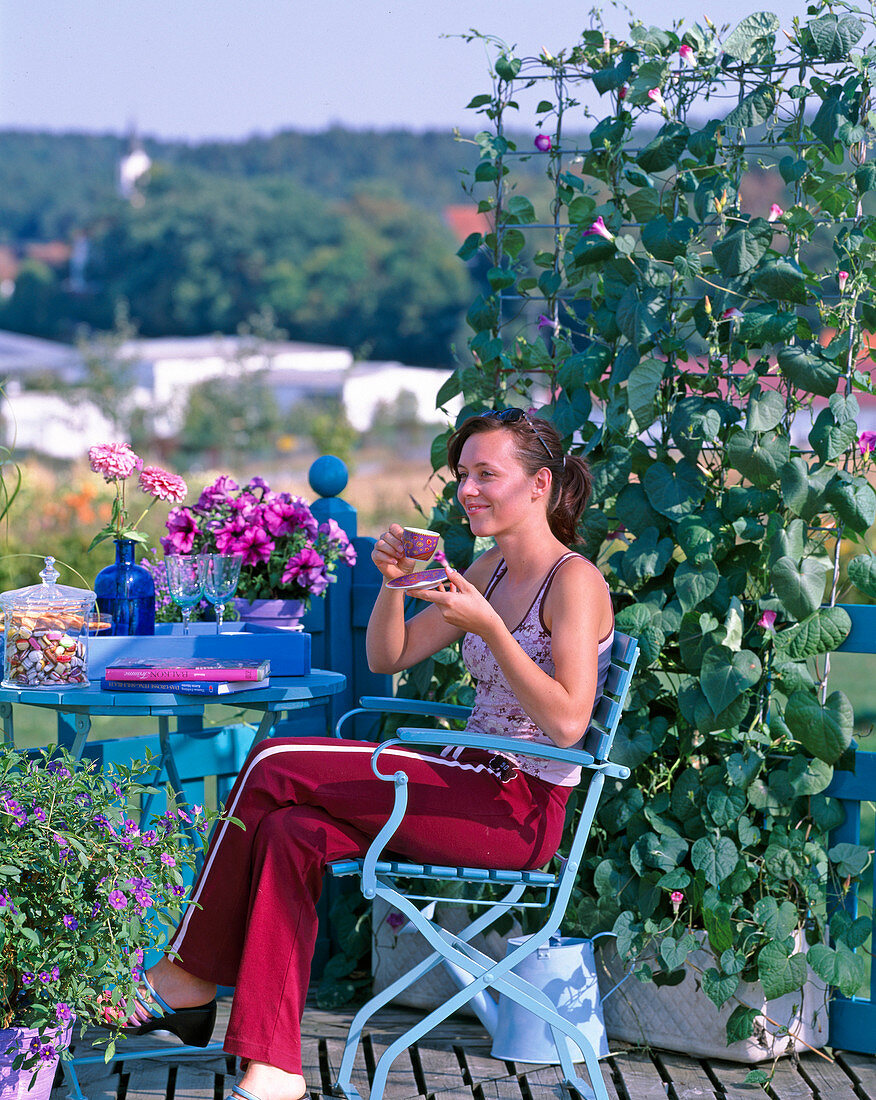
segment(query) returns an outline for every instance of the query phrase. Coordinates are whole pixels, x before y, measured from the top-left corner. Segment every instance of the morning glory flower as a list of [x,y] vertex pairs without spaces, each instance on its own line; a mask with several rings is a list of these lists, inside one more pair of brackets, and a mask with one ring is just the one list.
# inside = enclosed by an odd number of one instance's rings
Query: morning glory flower
[[678,49],[678,53],[683,63],[689,67],[695,67],[696,63],[696,53],[690,45],[686,44],[682,44]]
[[783,216],[784,212],[783,208],[774,202],[770,208],[769,214],[767,219],[770,223],[774,222]]
[[769,631],[773,631],[775,621],[777,617],[777,613],[772,610],[765,610],[762,614],[756,625]]
[[721,320],[726,321],[737,322],[743,318],[744,314],[738,308],[729,308],[722,313]]
[[585,230],[583,235],[598,235],[609,241],[614,241],[613,234],[607,228],[604,223],[603,219],[600,215],[591,225],[588,229]]
[[849,273],[846,271],[840,271],[838,274],[838,280],[840,292],[844,294],[845,287],[849,277]]
[[859,445],[860,453],[864,456],[871,454],[876,448],[876,432],[872,431],[863,431],[859,438]]
[[552,140],[547,134],[538,134],[534,140],[535,147],[540,151],[547,152],[552,149]]
[[655,88],[648,91],[648,97],[662,113],[667,114],[667,105],[660,89],[661,88]]

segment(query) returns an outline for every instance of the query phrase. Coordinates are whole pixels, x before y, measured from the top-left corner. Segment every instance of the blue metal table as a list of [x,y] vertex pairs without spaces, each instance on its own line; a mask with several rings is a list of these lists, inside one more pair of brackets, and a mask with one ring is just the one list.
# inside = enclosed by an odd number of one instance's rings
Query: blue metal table
[[[260,712],[262,716],[256,732],[258,738],[268,736],[280,715],[318,707],[327,708],[332,697],[344,691],[346,680],[344,674],[315,669],[308,674],[289,677],[271,676],[270,686],[224,695],[198,697],[166,691],[140,692],[102,690],[98,680],[86,687],[61,691],[0,687],[0,718],[5,743],[14,744],[13,706],[18,705],[32,706],[56,712],[59,720],[59,739],[78,760],[83,756],[94,716],[157,718],[158,723],[159,767],[163,766],[173,789],[182,795],[183,786],[174,756],[171,733],[202,740],[218,737],[224,726],[204,726],[204,716],[208,707],[217,705]],[[176,718],[175,730],[171,730],[170,718]]]

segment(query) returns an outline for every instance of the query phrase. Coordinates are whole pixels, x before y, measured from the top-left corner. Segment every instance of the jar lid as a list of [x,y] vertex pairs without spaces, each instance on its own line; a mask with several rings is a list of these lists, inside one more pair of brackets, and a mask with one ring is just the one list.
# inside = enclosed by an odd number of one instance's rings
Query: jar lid
[[33,612],[51,611],[55,614],[67,613],[86,615],[95,604],[96,595],[92,590],[81,589],[56,583],[60,574],[55,568],[55,558],[46,556],[44,569],[39,573],[42,583],[0,593],[0,605],[6,612],[23,610]]

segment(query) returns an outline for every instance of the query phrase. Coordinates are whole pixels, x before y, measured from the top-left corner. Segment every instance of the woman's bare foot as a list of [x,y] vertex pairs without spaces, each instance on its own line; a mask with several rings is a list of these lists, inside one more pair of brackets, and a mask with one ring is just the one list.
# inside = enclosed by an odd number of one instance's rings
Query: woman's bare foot
[[300,1100],[307,1095],[306,1084],[303,1076],[286,1072],[265,1063],[250,1060],[239,1086],[262,1100]]
[[[206,1004],[215,998],[217,985],[191,975],[164,955],[145,975],[159,996],[173,1009],[199,1007]],[[151,1014],[137,1000],[126,1017],[122,1004],[104,1011],[113,1013],[115,1019],[121,1021],[126,1018],[131,1026],[150,1020]],[[152,998],[146,986],[140,983],[140,994],[147,1002],[151,1002]]]

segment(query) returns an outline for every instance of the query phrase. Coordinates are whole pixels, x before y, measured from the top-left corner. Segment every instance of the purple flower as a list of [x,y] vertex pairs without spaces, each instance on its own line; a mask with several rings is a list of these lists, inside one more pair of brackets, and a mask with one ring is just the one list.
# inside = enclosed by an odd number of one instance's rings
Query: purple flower
[[185,888],[181,885],[173,885],[172,892],[174,897],[180,897],[184,896],[185,892]]
[[150,830],[140,835],[140,839],[143,846],[148,847],[154,846],[156,843],[158,838],[155,830]]
[[400,913],[393,910],[388,915],[386,918],[386,922],[395,932],[406,923],[404,916]]
[[33,816],[37,821],[44,822],[47,820],[47,816],[45,812],[42,807],[38,806],[34,806],[31,811]]
[[65,838],[60,835],[56,833],[53,835],[53,839],[58,845],[62,849],[67,847],[68,843]]
[[101,827],[109,827],[109,822],[105,815],[101,814],[95,814],[92,819],[92,823],[96,826]]
[[32,984],[35,979],[34,973],[30,972],[22,972],[21,976],[21,980],[23,985],[28,985]]
[[50,974],[53,981],[58,981],[60,977],[60,972],[59,967],[56,965],[52,967]]
[[535,147],[540,151],[547,152],[552,149],[552,140],[548,135],[542,134],[538,134],[534,140]]
[[69,770],[57,761],[50,761],[46,766],[46,771],[60,778],[69,778],[70,774]]
[[162,547],[166,554],[187,554],[191,552],[194,545],[195,538],[201,531],[192,512],[188,508],[175,507],[170,510],[166,523],[168,534],[160,539]]
[[86,792],[81,792],[74,797],[74,803],[83,808],[89,808],[92,804],[92,797]]
[[72,1017],[72,1013],[70,1007],[67,1003],[61,1002],[55,1005],[56,1018],[61,1021],[69,1021]]
[[355,565],[357,561],[357,553],[352,543],[348,543],[341,553],[341,557],[345,564],[351,567]]
[[44,983],[48,983],[51,979],[51,974],[47,971],[41,971],[38,975],[40,981]]
[[774,631],[774,626],[777,616],[777,612],[773,610],[764,610],[756,625],[770,631]]
[[726,321],[736,322],[743,319],[744,315],[742,311],[737,308],[729,308],[722,313],[721,320]]
[[598,235],[609,241],[614,241],[614,236],[605,225],[601,215],[584,231],[583,235]]
[[113,890],[109,895],[108,900],[110,905],[117,910],[121,910],[125,908],[127,904],[127,899],[124,893],[119,890]]
[[[239,488],[238,484],[230,477],[222,474],[213,484],[204,489],[194,507],[194,511],[198,514],[205,514],[228,501],[229,494]],[[252,486],[252,480],[249,485]]]
[[319,595],[327,588],[328,581],[325,562],[321,555],[311,546],[306,546],[288,560],[281,579],[283,584],[297,583],[315,595]]
[[62,919],[65,928],[72,930],[78,929],[79,925],[77,918],[70,914],[65,914]]
[[270,486],[260,477],[256,476],[251,478],[246,489],[261,490],[264,492],[270,492]]
[[161,853],[160,860],[162,864],[172,867],[176,865],[176,861],[174,857],[167,853]]
[[243,566],[250,567],[268,561],[275,545],[265,530],[257,527],[244,527],[243,531],[235,537],[221,541],[217,533],[217,546],[221,553],[240,555],[243,559]]
[[539,331],[544,328],[549,328],[553,330],[555,326],[553,319],[542,314],[540,314],[537,319],[537,327]]
[[311,538],[317,534],[318,524],[310,509],[300,500],[293,498],[285,498],[277,496],[265,505],[263,511],[264,526],[275,537],[292,534],[301,529]]
[[872,431],[863,431],[859,437],[859,445],[860,453],[865,456],[871,454],[876,448],[876,432]]

